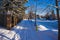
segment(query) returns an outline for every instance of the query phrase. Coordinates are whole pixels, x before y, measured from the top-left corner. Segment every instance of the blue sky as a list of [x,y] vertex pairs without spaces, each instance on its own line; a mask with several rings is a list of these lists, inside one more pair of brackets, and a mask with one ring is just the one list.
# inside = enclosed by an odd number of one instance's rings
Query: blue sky
[[[49,6],[48,5],[50,4],[54,6],[55,6],[55,0],[37,0],[37,12],[36,13],[40,15],[44,15],[48,12],[50,12],[50,10],[54,10],[54,11],[56,15],[56,9],[55,11],[56,8]],[[36,8],[36,1],[32,0],[28,0],[28,2],[24,5],[28,7],[29,5],[29,7],[26,11],[25,10],[26,14],[29,13],[30,9],[31,11],[31,7],[33,12],[34,12]],[[48,6],[48,7],[47,8],[47,6]],[[44,11],[44,9],[45,9],[45,10]]]

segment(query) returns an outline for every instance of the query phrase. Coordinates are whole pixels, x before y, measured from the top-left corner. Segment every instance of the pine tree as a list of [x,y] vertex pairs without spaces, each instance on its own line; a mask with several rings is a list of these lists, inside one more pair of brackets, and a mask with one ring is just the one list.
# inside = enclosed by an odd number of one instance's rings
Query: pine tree
[[[25,12],[26,7],[24,7],[24,4],[28,1],[26,0],[2,0],[0,7],[0,12],[1,10],[0,14],[1,16],[1,11],[3,16],[4,14],[4,18],[2,15],[3,18],[2,19],[0,15],[1,21],[0,22],[1,24],[6,26],[7,29],[11,29],[11,27],[16,25],[17,24],[19,20],[23,19],[23,16]],[[2,22],[2,20],[3,20],[3,21]]]
[[8,12],[6,11],[12,11],[13,13],[11,14],[15,16],[18,15],[23,16],[24,14],[24,10],[25,12],[26,7],[24,7],[24,3],[28,2],[26,1],[28,0],[3,0],[2,3],[2,8],[4,8],[4,11]]

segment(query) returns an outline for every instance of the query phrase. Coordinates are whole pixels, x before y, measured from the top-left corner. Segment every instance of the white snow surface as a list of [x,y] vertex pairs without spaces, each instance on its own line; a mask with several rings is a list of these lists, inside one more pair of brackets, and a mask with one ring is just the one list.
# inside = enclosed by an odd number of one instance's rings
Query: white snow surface
[[19,36],[20,37],[21,36],[17,35],[14,31],[3,29],[5,28],[0,28],[0,40],[20,40]]
[[38,28],[38,30],[43,31],[49,30],[49,29],[42,25],[39,25]]
[[[57,27],[52,27],[51,23],[58,22],[56,21],[46,21],[44,22],[49,23],[47,24],[46,24],[42,21],[42,24],[40,23],[41,21],[39,21],[37,22],[38,30],[36,32],[36,27],[34,25],[34,21],[29,20],[25,19],[26,20],[21,21],[21,23],[19,23],[10,30],[2,29],[0,29],[0,36],[1,34],[0,39],[1,40],[58,40],[58,32],[57,28],[59,27],[55,26]],[[51,25],[47,25],[49,24],[50,24]],[[53,25],[55,25],[54,23]],[[56,25],[57,25],[57,24],[56,23]],[[4,36],[3,37],[3,35],[4,35]],[[6,39],[4,39],[4,38],[5,38]]]
[[[49,29],[42,25],[39,25],[38,28],[38,30],[43,31],[50,30],[50,29]],[[52,30],[50,31],[54,31],[58,32],[59,31],[55,29],[51,29]]]

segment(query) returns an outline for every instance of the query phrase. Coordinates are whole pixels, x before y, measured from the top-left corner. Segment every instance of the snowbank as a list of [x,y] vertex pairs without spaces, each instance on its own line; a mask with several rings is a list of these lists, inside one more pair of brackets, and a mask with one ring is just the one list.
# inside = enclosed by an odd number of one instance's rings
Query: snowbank
[[57,32],[59,31],[55,29],[49,29],[46,27],[42,25],[39,25],[38,28],[38,30],[43,31],[49,30]]
[[38,28],[38,30],[43,31],[47,30],[49,29],[42,25],[39,25]]
[[0,40],[20,40],[20,36],[17,34],[15,34],[17,33],[11,30],[7,30],[3,28],[0,28]]

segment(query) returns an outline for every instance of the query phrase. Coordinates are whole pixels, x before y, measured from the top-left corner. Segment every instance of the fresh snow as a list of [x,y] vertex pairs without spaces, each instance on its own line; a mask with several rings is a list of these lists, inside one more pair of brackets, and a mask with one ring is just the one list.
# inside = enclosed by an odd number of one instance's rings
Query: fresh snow
[[14,31],[3,29],[5,28],[0,28],[0,40],[19,40],[20,38],[19,37],[21,36],[17,35]]
[[45,27],[46,26],[40,25],[38,26],[38,30],[43,31],[45,31],[49,29]]
[[[30,19],[32,20],[23,19],[25,20],[21,21],[21,23],[19,23],[10,30],[2,29],[1,27],[0,32],[1,36],[0,36],[0,40],[3,39],[4,40],[3,37],[6,37],[4,38],[8,37],[6,40],[54,40],[58,40],[58,31],[57,20],[49,21],[50,20],[46,20],[40,21],[42,20],[37,20],[37,24],[38,30],[36,32],[36,27],[34,26],[35,20]],[[4,35],[5,36],[3,36],[3,35]]]

